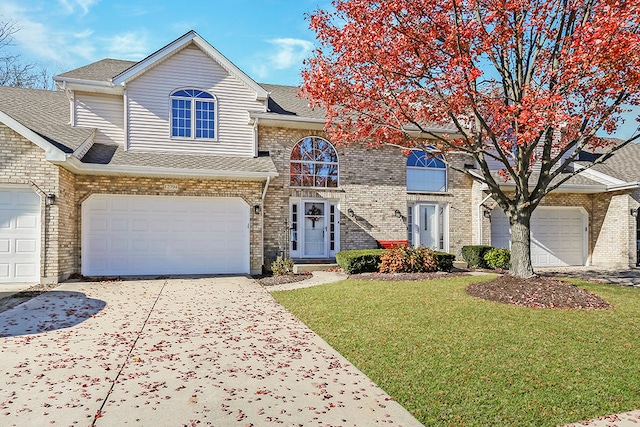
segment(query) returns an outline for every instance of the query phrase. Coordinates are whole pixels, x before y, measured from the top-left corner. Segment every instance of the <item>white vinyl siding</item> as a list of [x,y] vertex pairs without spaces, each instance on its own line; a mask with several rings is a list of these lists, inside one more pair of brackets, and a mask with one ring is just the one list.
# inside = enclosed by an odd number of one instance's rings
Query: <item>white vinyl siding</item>
[[[255,100],[255,93],[235,77],[231,75],[197,47],[191,46],[180,51],[129,82],[127,86],[129,150],[143,150],[174,151],[234,156],[255,156],[254,128],[249,125],[249,111],[264,111],[264,103]],[[196,88],[209,92],[216,97],[218,118],[217,141],[172,139],[170,126],[171,110],[170,95],[174,90],[185,87]]]
[[94,143],[113,143],[124,144],[124,104],[123,97],[119,96],[98,94],[75,93],[75,126],[82,127],[96,128],[97,130]]

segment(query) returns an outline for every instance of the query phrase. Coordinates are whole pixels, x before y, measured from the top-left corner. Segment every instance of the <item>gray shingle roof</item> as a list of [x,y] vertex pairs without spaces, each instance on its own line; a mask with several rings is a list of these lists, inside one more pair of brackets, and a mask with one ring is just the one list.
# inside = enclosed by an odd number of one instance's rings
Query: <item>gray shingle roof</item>
[[94,81],[108,81],[137,63],[138,62],[131,61],[112,59],[107,58],[70,71],[60,74],[54,78],[69,78]]
[[87,128],[74,128],[69,125],[69,100],[63,92],[18,88],[0,86],[0,110],[53,144],[66,153],[71,153],[81,145],[95,130]]
[[[559,188],[560,190],[564,187],[562,186],[599,187],[600,191],[604,191],[606,187],[603,183],[595,181],[581,175],[575,175],[566,182]],[[492,175],[497,184],[513,185],[513,181],[510,179],[505,182],[503,177],[497,171],[493,171]],[[540,173],[534,172],[531,175],[529,182],[531,184],[537,182]],[[552,181],[552,185],[562,179],[566,176],[563,172]]]
[[270,98],[268,104],[268,111],[273,113],[285,115],[293,115],[306,118],[325,119],[325,109],[318,107],[311,109],[309,106],[309,100],[298,96],[298,92],[299,88],[295,86],[288,86],[268,84],[259,84],[270,93]]
[[630,143],[616,152],[608,158],[601,164],[595,165],[592,170],[603,173],[626,182],[636,182],[640,181],[640,144],[634,143]]
[[101,144],[95,143],[82,159],[82,163],[95,164],[108,164],[114,166],[133,166],[178,169],[208,170],[220,172],[272,173],[277,175],[277,170],[271,158],[267,156],[263,157],[237,157],[206,155],[180,154],[161,152],[147,152],[125,151],[119,145]]

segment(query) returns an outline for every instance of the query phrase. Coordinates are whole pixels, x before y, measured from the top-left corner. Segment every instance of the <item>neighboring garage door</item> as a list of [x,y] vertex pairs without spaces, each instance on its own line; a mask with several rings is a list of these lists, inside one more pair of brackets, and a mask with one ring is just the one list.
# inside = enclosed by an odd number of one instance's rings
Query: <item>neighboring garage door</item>
[[[585,265],[586,259],[586,230],[586,220],[584,211],[579,208],[564,208],[538,207],[533,214],[531,224],[531,260],[534,267],[553,266]],[[507,218],[500,208],[493,210],[491,218],[492,246],[510,248],[510,236],[509,223]]]
[[87,276],[108,275],[208,274],[222,274],[249,273],[249,206],[239,198],[177,197],[121,195],[93,195],[82,204],[82,274]]
[[25,282],[38,282],[40,278],[40,229],[41,205],[40,198],[35,192],[28,188],[0,187],[0,283]]

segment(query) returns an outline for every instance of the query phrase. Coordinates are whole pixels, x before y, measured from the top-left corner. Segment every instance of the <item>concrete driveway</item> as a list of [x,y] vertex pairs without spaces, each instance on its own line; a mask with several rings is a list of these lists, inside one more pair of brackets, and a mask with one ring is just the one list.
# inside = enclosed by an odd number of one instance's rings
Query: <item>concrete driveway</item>
[[0,413],[3,425],[86,425],[108,426],[132,424],[146,426],[262,426],[274,423],[291,426],[332,425],[370,426],[375,424],[410,426],[422,425],[334,350],[282,307],[257,282],[245,277],[216,277],[196,279],[177,279],[65,284],[0,315],[1,356]]

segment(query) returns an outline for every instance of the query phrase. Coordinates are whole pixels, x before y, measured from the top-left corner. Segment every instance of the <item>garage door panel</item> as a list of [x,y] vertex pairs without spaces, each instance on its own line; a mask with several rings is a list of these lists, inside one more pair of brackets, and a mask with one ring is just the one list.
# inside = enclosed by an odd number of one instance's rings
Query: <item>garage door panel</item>
[[[83,275],[207,274],[230,273],[249,273],[249,207],[239,199],[231,198],[172,197],[109,195],[98,195],[87,200],[83,206],[83,220],[93,224],[97,216],[102,224],[102,217],[107,218],[106,229],[91,226],[83,236]],[[93,203],[103,206],[105,199],[109,201],[107,212],[96,212]],[[125,203],[110,199],[127,199]],[[117,211],[111,208],[118,206]]]
[[0,253],[2,257],[0,268],[0,282],[35,282],[39,281],[40,257],[40,211],[41,207],[40,198],[35,192],[27,188],[12,188],[2,187],[0,191]]
[[[584,265],[584,228],[582,210],[575,208],[550,208],[542,207],[533,212],[531,223],[531,259],[534,267],[551,266]],[[497,247],[510,247],[510,233],[508,220],[501,210],[495,209],[492,214],[491,222],[492,236],[492,244]]]

